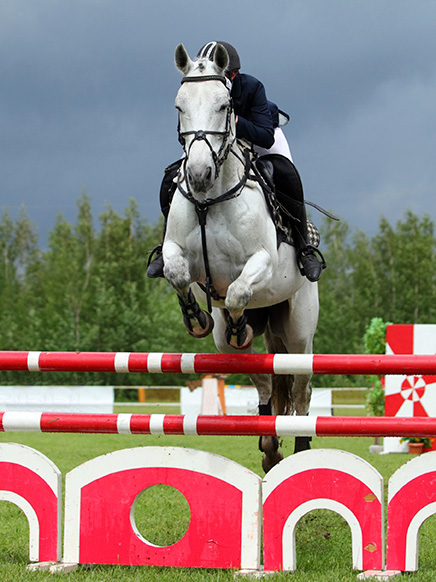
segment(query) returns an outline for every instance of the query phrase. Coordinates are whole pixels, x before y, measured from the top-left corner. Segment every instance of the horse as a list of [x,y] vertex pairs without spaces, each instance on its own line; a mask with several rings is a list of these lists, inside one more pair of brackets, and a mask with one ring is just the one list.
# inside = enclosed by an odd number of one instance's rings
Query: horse
[[[175,50],[175,64],[184,77],[174,103],[179,115],[178,134],[185,153],[177,178],[177,187],[171,203],[163,245],[164,276],[177,294],[187,332],[198,339],[212,333],[216,347],[222,353],[254,353],[252,339],[263,334],[268,353],[312,353],[313,338],[317,327],[319,306],[317,284],[310,282],[299,271],[294,247],[284,243],[278,245],[277,231],[268,209],[262,188],[253,171],[250,149],[236,139],[236,122],[225,74],[229,59],[226,50],[219,44],[212,61],[205,59],[192,60],[181,43]],[[308,415],[311,396],[311,375],[278,375],[254,374],[250,378],[259,393],[259,414],[285,414]],[[259,441],[259,448],[263,453],[262,466],[266,472],[283,458],[277,437],[263,437]],[[294,452],[310,448],[309,437],[296,437]],[[201,309],[199,302],[207,303],[209,310]]]

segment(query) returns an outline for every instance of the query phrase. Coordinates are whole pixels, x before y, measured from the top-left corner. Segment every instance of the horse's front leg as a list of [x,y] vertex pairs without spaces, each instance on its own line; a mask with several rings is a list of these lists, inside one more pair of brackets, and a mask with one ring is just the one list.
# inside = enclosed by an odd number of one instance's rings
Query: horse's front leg
[[175,243],[169,241],[165,243],[163,251],[164,255],[164,275],[167,280],[176,291],[181,309],[185,326],[189,334],[197,338],[201,338],[208,335],[212,332],[214,324],[213,320],[210,314],[201,309],[195,298],[190,286],[191,282],[189,263],[184,256],[181,248]]
[[250,325],[248,325],[244,311],[248,305],[254,293],[258,292],[267,287],[272,278],[272,270],[270,254],[267,251],[263,250],[254,254],[246,263],[240,275],[228,288],[225,303],[226,308],[229,314],[226,335],[227,343],[231,346],[237,349],[245,349],[251,345],[253,338],[253,331]]

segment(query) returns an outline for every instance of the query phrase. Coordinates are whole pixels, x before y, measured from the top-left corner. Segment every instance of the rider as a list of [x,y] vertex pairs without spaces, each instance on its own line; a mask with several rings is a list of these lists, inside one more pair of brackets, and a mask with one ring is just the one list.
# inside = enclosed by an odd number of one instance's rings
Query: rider
[[[240,72],[240,58],[235,48],[230,43],[218,41],[226,48],[229,58],[229,64],[225,73],[233,102],[236,119],[236,138],[251,142],[263,161],[272,164],[276,197],[283,210],[291,219],[292,232],[297,252],[297,260],[301,271],[310,281],[314,282],[320,279],[325,263],[321,253],[307,242],[307,221],[301,180],[293,163],[289,147],[285,137],[279,126],[279,111],[277,106],[267,100],[264,85],[254,77]],[[173,194],[176,188],[174,181],[182,161],[177,161],[166,169],[160,192],[160,205],[166,222]],[[155,248],[156,256],[147,269],[147,276],[153,278],[163,276],[163,267],[162,246]],[[218,42],[214,41],[202,46],[196,58],[208,58],[212,60]],[[265,164],[263,173],[269,173]]]

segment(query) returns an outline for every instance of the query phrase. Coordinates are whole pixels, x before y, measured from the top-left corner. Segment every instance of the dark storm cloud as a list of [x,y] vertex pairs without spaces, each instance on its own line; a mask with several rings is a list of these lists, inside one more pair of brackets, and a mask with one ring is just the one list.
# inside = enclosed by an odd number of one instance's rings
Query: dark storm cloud
[[306,189],[307,197],[339,213],[354,226],[373,233],[382,214],[396,221],[409,208],[419,214],[428,211],[434,219],[436,69],[435,3],[429,1],[377,0],[362,1],[336,0],[272,0],[268,3],[250,1],[205,3],[200,0],[124,0],[0,0],[0,154],[1,158],[0,189],[2,204],[15,213],[23,202],[44,240],[59,211],[72,221],[76,216],[75,203],[83,186],[91,197],[95,216],[102,212],[106,200],[120,213],[134,196],[143,215],[153,222],[159,216],[158,191],[163,167],[180,155],[173,104],[180,77],[173,64],[174,47],[182,41],[192,56],[205,41],[216,38],[230,41],[239,48],[244,70],[262,78],[269,96],[293,116],[286,132]]

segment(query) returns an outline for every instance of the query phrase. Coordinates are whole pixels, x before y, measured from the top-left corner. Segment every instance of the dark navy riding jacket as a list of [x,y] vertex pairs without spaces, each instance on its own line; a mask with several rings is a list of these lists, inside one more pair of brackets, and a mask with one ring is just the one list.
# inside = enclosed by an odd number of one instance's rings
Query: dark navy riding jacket
[[278,127],[278,110],[277,106],[267,100],[264,86],[259,80],[252,76],[244,73],[238,73],[235,78],[232,85],[231,96],[233,100],[235,113],[238,117],[238,122],[236,128],[236,133],[238,138],[244,139],[262,148],[269,149],[274,144],[274,127]]

